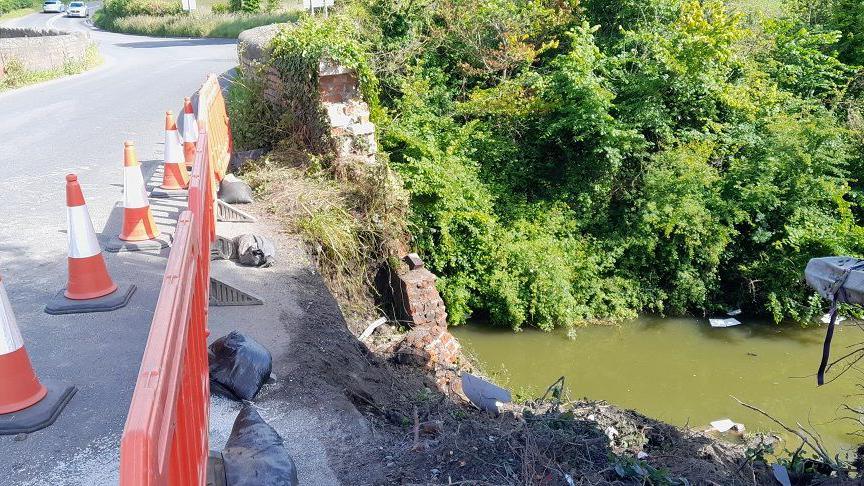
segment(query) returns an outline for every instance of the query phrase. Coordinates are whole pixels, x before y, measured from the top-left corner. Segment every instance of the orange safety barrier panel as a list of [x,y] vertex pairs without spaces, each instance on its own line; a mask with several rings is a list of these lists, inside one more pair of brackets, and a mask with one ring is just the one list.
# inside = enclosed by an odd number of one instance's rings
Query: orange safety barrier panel
[[180,215],[172,248],[169,257],[121,443],[120,460],[120,482],[121,486],[205,485],[208,453],[209,413],[210,402],[207,349],[207,325],[209,294],[210,246],[215,234],[213,210],[213,177],[207,130],[201,126],[189,189],[189,209]]
[[230,127],[230,123],[221,89],[216,75],[210,74],[199,92],[197,117],[199,126],[206,126],[210,139],[210,160],[217,182],[221,181],[227,172],[233,148],[233,141]]

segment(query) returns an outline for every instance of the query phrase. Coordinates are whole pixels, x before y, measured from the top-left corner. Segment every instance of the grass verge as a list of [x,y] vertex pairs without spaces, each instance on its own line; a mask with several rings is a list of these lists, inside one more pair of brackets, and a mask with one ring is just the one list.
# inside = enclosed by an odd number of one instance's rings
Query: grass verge
[[[42,3],[40,0],[30,0],[29,5],[20,6],[16,6],[11,10],[4,8],[4,2],[0,0],[0,21],[9,20],[27,15],[33,13],[40,12]],[[21,3],[16,4],[21,5]]]
[[0,92],[6,91],[12,89],[34,84],[69,75],[79,74],[95,67],[102,63],[102,58],[95,44],[88,46],[82,59],[69,61],[61,67],[53,70],[35,71],[28,71],[21,63],[14,59],[5,66],[6,74],[3,78],[0,78]]
[[200,2],[198,10],[191,13],[167,10],[163,12],[151,11],[145,8],[127,9],[116,8],[112,4],[95,12],[93,16],[94,25],[106,30],[132,34],[165,37],[190,37],[237,38],[240,32],[259,26],[296,21],[300,12],[294,4],[285,4],[273,11],[254,13],[217,11],[207,2]]
[[96,25],[106,30],[132,34],[166,37],[200,37],[223,38],[237,38],[240,32],[259,26],[294,21],[298,15],[295,11],[286,13],[243,14],[235,13],[226,13],[180,14],[161,17],[148,15],[139,15],[110,19],[98,15],[94,15]]

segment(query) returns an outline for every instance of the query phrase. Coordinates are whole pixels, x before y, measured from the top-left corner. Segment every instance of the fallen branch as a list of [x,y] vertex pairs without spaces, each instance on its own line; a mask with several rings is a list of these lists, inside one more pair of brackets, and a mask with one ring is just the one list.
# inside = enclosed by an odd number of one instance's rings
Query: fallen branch
[[836,472],[845,475],[847,468],[837,460],[832,459],[827,450],[822,444],[815,434],[803,427],[800,423],[796,423],[800,430],[796,430],[788,426],[778,419],[759,408],[741,401],[736,397],[731,395],[729,396],[741,405],[766,417],[781,427],[788,432],[795,435],[801,439],[804,445],[808,446],[819,457],[822,462]]

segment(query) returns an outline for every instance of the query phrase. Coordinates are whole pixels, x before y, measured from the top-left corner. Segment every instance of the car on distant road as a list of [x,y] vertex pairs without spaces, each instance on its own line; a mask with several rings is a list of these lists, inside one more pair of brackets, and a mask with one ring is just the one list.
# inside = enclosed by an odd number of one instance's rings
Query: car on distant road
[[87,6],[84,2],[73,1],[69,5],[66,11],[67,17],[89,17],[89,10]]
[[62,1],[58,0],[45,0],[43,4],[43,13],[61,13],[66,10],[66,6]]

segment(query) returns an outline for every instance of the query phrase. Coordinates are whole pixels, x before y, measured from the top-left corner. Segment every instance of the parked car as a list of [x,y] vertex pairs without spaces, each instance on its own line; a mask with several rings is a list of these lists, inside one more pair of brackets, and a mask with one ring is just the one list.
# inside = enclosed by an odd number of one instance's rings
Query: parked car
[[45,0],[43,4],[43,13],[61,13],[66,10],[66,6],[62,1],[58,0]]
[[89,10],[87,6],[84,2],[73,1],[69,5],[66,11],[67,17],[89,17]]

